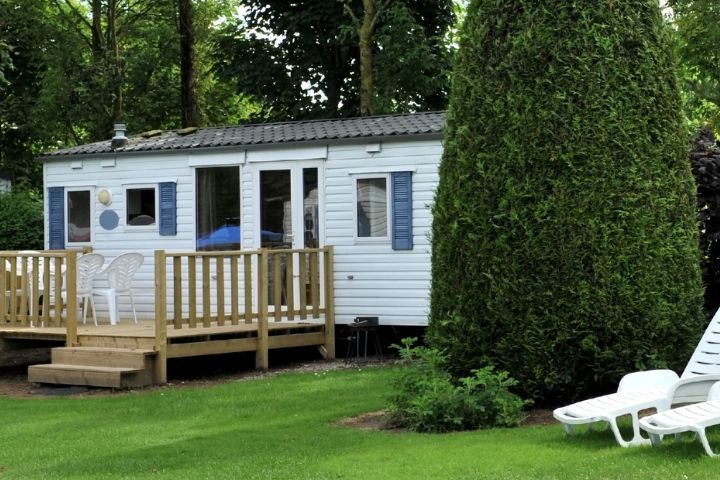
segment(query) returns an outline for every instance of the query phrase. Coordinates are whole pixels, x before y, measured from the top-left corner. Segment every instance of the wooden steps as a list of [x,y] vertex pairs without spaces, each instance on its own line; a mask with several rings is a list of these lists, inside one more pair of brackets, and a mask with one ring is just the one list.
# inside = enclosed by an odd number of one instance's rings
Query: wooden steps
[[94,347],[60,347],[52,349],[52,364],[35,365],[28,367],[28,378],[30,382],[104,387],[113,388],[123,388],[147,386],[153,384],[153,371],[156,354],[153,350]]

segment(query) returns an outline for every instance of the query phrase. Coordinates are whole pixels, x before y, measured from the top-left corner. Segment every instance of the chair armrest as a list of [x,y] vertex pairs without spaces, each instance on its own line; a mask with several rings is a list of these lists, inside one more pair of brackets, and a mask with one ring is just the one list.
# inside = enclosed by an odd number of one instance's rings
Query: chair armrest
[[664,389],[670,391],[679,379],[678,375],[674,371],[665,369],[659,369],[657,370],[652,370],[635,372],[625,375],[621,380],[618,387],[618,393],[625,391],[652,390]]
[[707,401],[710,390],[714,383],[720,381],[720,374],[708,374],[706,375],[699,375],[682,378],[676,383],[671,392],[672,404],[692,403]]

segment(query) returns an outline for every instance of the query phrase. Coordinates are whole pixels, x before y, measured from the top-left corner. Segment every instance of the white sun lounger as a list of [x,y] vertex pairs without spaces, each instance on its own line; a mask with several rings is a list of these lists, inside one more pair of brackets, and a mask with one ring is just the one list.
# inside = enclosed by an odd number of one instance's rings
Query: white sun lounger
[[679,441],[679,435],[684,432],[694,432],[700,440],[708,456],[716,456],[709,444],[706,433],[706,428],[712,426],[720,424],[720,383],[715,383],[711,389],[706,401],[669,410],[640,419],[640,427],[648,433],[654,446],[661,445],[663,435],[674,434]]
[[[681,377],[671,370],[655,370],[631,373],[623,377],[616,393],[579,402],[554,410],[553,414],[556,419],[561,422],[568,434],[573,434],[577,425],[588,424],[591,430],[593,424],[599,422],[608,422],[618,443],[624,447],[649,444],[651,439],[642,437],[639,426],[639,412],[653,407],[658,413],[667,410],[674,404],[702,402],[707,399],[710,389],[714,383],[720,380],[720,309],[709,324]],[[633,436],[629,442],[623,438],[617,424],[617,418],[628,415],[632,418]]]

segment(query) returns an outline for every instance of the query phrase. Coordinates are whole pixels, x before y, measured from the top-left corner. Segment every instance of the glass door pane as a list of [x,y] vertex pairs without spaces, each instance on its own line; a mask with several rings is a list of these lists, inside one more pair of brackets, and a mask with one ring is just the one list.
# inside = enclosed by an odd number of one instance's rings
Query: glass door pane
[[197,217],[196,234],[196,250],[238,250],[241,246],[240,206],[240,184],[239,167],[220,167],[198,168],[196,172],[196,212]]
[[298,245],[299,248],[319,248],[319,225],[318,184],[318,168],[305,168],[302,170],[303,178],[303,214],[302,223],[304,233],[303,237],[304,245]]
[[261,248],[291,248],[293,239],[292,216],[291,187],[291,170],[262,170],[260,174],[260,212]]

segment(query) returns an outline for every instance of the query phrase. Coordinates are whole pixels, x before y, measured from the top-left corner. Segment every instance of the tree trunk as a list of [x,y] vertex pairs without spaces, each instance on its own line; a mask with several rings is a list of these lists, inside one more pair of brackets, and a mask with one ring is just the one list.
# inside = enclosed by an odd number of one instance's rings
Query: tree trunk
[[193,21],[192,0],[179,0],[178,6],[179,16],[179,31],[181,55],[181,62],[180,66],[181,76],[181,121],[183,127],[199,126],[200,122],[200,116],[197,97],[195,63],[195,35]]
[[363,0],[364,10],[362,22],[359,32],[360,66],[360,116],[368,116],[374,114],[373,98],[374,93],[373,80],[372,49],[372,40],[376,17],[375,0]]

